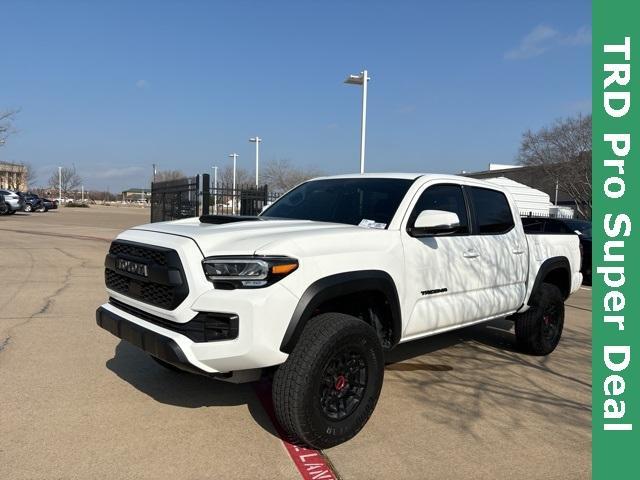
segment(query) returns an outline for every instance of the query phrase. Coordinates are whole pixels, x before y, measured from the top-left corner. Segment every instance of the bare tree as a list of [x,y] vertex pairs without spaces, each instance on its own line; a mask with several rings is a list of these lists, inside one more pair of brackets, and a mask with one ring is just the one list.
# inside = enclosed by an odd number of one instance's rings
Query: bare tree
[[26,162],[22,162],[21,164],[23,168],[24,166],[25,172],[25,183],[28,187],[33,185],[35,182],[37,178],[37,174],[35,170],[31,164]]
[[82,183],[82,179],[76,172],[75,166],[70,167],[62,167],[59,175],[58,169],[55,169],[50,176],[48,183],[51,189],[57,191],[59,186],[61,187],[62,193],[65,196],[72,191],[77,189]]
[[13,127],[13,121],[19,110],[13,109],[0,112],[0,146],[4,145],[7,138],[10,134],[15,133],[15,129]]
[[[224,186],[226,188],[231,188],[233,183],[233,169],[232,165],[228,165],[223,168],[218,180],[220,186]],[[242,186],[254,183],[251,175],[249,171],[240,167],[236,167],[236,184],[238,188]]]
[[262,178],[272,191],[279,192],[284,192],[305,181],[311,178],[322,176],[324,173],[319,169],[312,167],[305,168],[292,166],[288,159],[280,159],[269,161],[266,165],[262,174]]
[[592,115],[583,116],[579,115],[556,121],[551,127],[545,127],[536,132],[528,131],[523,134],[519,154],[519,162],[524,165],[538,166],[551,178],[555,179],[558,185],[558,189],[573,199],[576,210],[583,217],[590,218],[592,207],[592,171],[591,167],[592,149]]
[[163,171],[158,171],[155,176],[155,181],[158,182],[176,180],[186,178],[186,175],[182,171],[178,170],[167,170]]

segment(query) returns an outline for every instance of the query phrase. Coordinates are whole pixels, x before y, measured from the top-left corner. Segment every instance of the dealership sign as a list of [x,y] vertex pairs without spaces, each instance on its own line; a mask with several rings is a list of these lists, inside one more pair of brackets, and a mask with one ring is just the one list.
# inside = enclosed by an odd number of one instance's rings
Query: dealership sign
[[640,297],[638,293],[640,270],[640,247],[634,225],[640,205],[640,134],[640,94],[635,80],[637,59],[640,54],[640,3],[635,0],[593,0],[593,218],[594,228],[593,261],[597,274],[593,279],[593,474],[594,479],[638,478],[638,446],[640,442]]

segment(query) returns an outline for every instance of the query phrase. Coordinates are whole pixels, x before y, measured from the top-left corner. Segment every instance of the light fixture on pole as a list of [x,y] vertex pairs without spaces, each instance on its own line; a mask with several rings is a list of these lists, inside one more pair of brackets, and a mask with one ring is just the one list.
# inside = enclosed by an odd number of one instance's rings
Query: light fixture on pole
[[233,174],[232,207],[232,214],[234,214],[235,216],[236,210],[236,198],[235,200],[236,192],[236,162],[239,155],[235,153],[233,153],[228,156],[233,159]]
[[218,186],[217,176],[218,166],[213,166],[212,168],[214,171],[214,182],[213,186],[214,194],[214,211],[216,215],[217,213],[217,184]]
[[259,137],[257,136],[249,139],[249,141],[255,143],[256,147],[256,156],[255,154],[256,162],[256,188],[258,188],[259,184],[259,143],[263,140]]
[[354,75],[349,75],[343,83],[357,85],[362,85],[363,88],[362,103],[361,132],[360,157],[360,173],[364,174],[365,154],[366,119],[367,99],[367,86],[370,79],[367,70],[363,70],[360,74]]

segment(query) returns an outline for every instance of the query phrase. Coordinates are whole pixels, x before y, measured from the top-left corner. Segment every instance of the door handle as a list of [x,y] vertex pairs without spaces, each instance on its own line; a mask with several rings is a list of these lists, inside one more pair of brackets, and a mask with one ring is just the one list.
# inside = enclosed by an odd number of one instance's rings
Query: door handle
[[475,258],[479,256],[479,253],[474,250],[468,250],[464,252],[463,255],[466,258]]
[[512,251],[512,253],[516,255],[520,255],[526,253],[521,248],[517,247],[515,247]]

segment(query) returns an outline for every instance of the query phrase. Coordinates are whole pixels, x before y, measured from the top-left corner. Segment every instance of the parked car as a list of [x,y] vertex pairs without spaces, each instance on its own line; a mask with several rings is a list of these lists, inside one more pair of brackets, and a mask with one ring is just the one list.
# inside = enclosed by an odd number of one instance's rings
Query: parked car
[[4,190],[0,190],[0,200],[4,201],[6,214],[13,214],[17,211],[21,211],[24,205],[24,201],[17,192],[12,191],[2,189]]
[[5,215],[9,210],[7,203],[5,203],[3,194],[0,194],[0,215]]
[[43,197],[41,197],[44,203],[46,208],[49,210],[53,210],[58,208],[58,202],[55,200],[48,199]]
[[565,234],[576,233],[579,237],[582,255],[581,260],[581,271],[585,284],[591,285],[592,281],[592,223],[585,220],[573,219],[551,218],[527,217],[522,219],[526,233]]
[[26,212],[34,212],[32,211],[41,212],[45,212],[48,210],[46,206],[44,201],[37,195],[33,193],[29,192],[17,192],[22,197],[24,201],[24,205],[23,210]]
[[384,372],[384,352],[402,343],[506,316],[515,322],[515,341],[521,350],[534,355],[548,355],[558,346],[563,329],[565,300],[581,285],[579,240],[576,235],[526,235],[516,205],[509,192],[490,182],[449,175],[391,174],[367,174],[320,178],[305,182],[281,197],[257,217],[213,215],[145,225],[127,230],[112,243],[105,260],[105,280],[110,300],[96,310],[96,324],[150,354],[162,365],[233,382],[259,379],[262,368],[273,373],[272,396],[277,419],[293,442],[321,449],[335,446],[355,436],[369,420],[380,394]]

